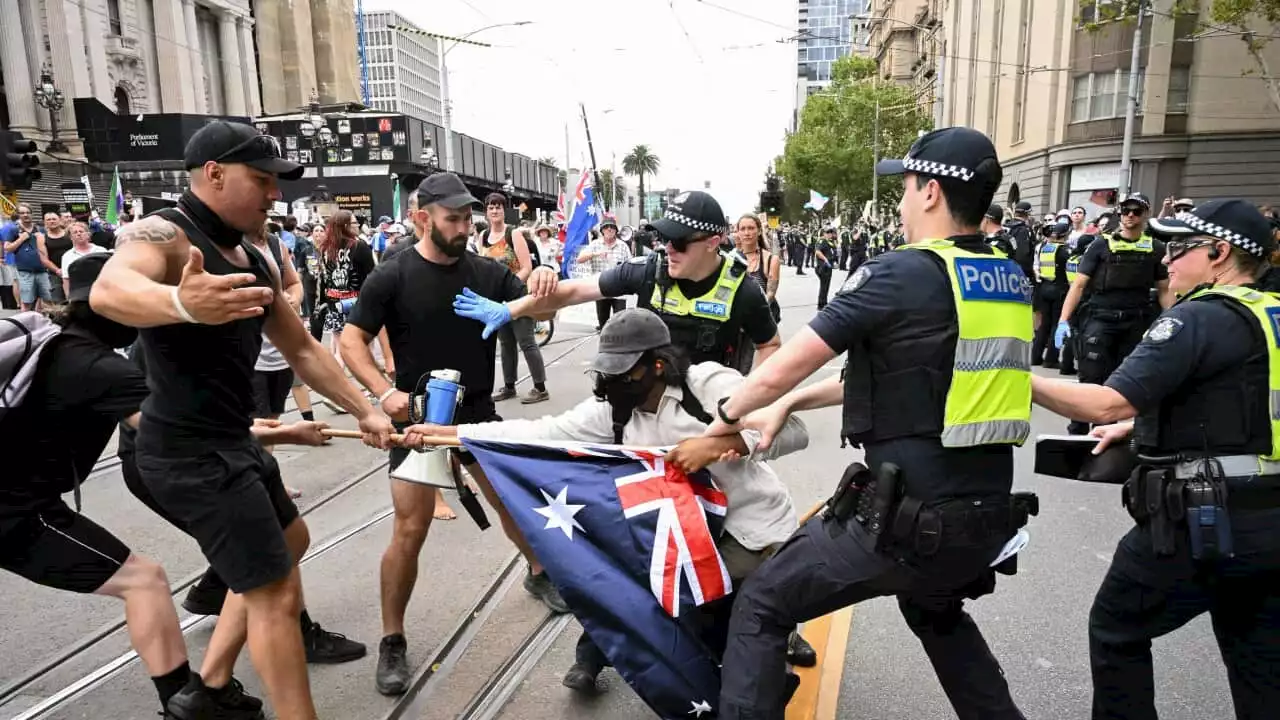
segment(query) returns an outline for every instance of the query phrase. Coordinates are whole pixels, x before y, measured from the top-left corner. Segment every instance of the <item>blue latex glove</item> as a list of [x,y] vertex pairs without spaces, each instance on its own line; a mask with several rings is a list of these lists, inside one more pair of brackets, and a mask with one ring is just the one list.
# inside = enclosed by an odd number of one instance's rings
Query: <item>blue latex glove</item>
[[1071,330],[1069,324],[1065,321],[1060,321],[1055,331],[1054,340],[1055,348],[1060,349],[1062,348],[1067,338],[1071,337]]
[[504,303],[496,302],[475,293],[468,288],[464,288],[461,294],[456,295],[453,306],[456,315],[484,323],[485,327],[482,333],[482,339],[488,340],[495,332],[512,319],[510,311]]

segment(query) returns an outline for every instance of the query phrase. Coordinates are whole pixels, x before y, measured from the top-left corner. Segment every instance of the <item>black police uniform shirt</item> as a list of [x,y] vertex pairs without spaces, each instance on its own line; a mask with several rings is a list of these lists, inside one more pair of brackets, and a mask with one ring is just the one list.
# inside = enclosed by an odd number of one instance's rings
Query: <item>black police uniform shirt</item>
[[[744,278],[736,293],[724,333],[720,337],[735,337],[741,332],[745,332],[755,345],[761,345],[770,341],[777,335],[777,328],[762,288],[756,283]],[[658,256],[652,255],[645,258],[637,258],[605,271],[598,277],[599,287],[604,296],[612,298],[641,294],[647,282],[655,277]],[[723,265],[723,259],[721,265],[706,279],[699,281],[676,279],[675,284],[684,297],[691,300],[710,292],[718,281]]]
[[[1163,313],[1145,334],[1143,339],[1104,383],[1125,398],[1141,415],[1156,411],[1164,401],[1174,399],[1187,388],[1210,382],[1224,373],[1239,375],[1243,366],[1258,350],[1258,330],[1254,321],[1228,306],[1226,301],[1182,301]],[[1264,393],[1253,408],[1240,408],[1241,415],[1247,412],[1267,413],[1266,397]],[[1269,420],[1260,416],[1256,425],[1266,426]]]
[[[958,321],[952,288],[941,259],[931,252],[906,248],[885,253],[867,262],[844,283],[824,309],[810,321],[810,327],[837,355],[847,352],[867,355],[874,376],[883,377],[907,367],[925,367],[945,376],[951,375],[958,334]],[[974,448],[943,448],[939,435],[894,438],[865,444],[866,462],[873,469],[886,461],[899,465],[908,494],[926,503],[961,496],[1002,496],[1011,490],[1013,471],[1013,450],[1011,446],[982,446]],[[960,249],[986,254],[993,254],[982,235],[953,237]],[[900,412],[912,412],[912,408],[901,408]],[[944,399],[938,399],[939,411]]]
[[[1094,293],[1092,302],[1097,307],[1109,309],[1144,308],[1150,303],[1150,288],[1125,290],[1109,290],[1104,293]],[[1096,278],[1101,263],[1105,262],[1110,256],[1108,237],[1100,235],[1086,250],[1079,263],[1078,272],[1091,278]],[[1153,253],[1155,260],[1155,273],[1152,284],[1169,279],[1167,267],[1160,261],[1164,256],[1165,250],[1164,243],[1158,240],[1153,240]]]
[[[817,258],[817,252],[821,252],[826,259],[825,264],[828,268],[834,264],[837,258],[836,257],[834,245],[828,240],[824,238],[819,240],[816,246],[815,257],[815,261]],[[818,262],[824,262],[819,260]]]
[[131,362],[101,342],[72,332],[66,332],[50,341],[58,344],[43,353],[26,400],[3,421],[0,434],[6,465],[5,480],[0,483],[0,512],[27,502],[58,497],[87,478],[119,422],[137,413],[148,394],[145,375]]
[[425,389],[429,372],[441,369],[459,370],[466,394],[455,418],[455,423],[484,422],[495,416],[495,406],[491,398],[494,382],[497,334],[482,340],[483,324],[454,314],[453,298],[465,288],[499,303],[514,300],[527,294],[526,286],[505,266],[467,252],[452,265],[433,264],[416,251],[408,250],[379,265],[363,284],[360,297],[347,321],[372,336],[385,326],[396,365],[396,388],[409,394],[419,387]]

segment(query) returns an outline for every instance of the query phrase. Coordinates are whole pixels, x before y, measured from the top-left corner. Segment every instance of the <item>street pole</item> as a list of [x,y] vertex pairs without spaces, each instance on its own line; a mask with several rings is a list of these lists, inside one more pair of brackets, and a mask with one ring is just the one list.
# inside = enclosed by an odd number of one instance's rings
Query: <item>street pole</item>
[[880,117],[881,109],[879,97],[877,92],[876,104],[874,116],[873,135],[873,183],[872,212],[877,221],[879,220],[878,201],[878,174],[875,168],[879,161],[880,145]]
[[1122,149],[1119,201],[1130,193],[1132,181],[1132,150],[1139,89],[1139,70],[1143,17],[1145,6],[1145,0],[1140,0],[1132,45],[1128,93]]
[[447,51],[444,47],[443,40],[437,37],[437,49],[440,61],[441,73],[442,114],[445,146],[445,167],[448,172],[455,172],[454,146],[452,132],[451,102],[449,92],[449,74],[447,64]]

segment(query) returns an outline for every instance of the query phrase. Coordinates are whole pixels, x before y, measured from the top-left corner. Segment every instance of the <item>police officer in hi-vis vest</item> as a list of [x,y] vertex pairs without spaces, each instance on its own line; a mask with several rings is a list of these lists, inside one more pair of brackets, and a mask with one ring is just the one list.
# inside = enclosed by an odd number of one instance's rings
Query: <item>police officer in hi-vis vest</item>
[[687,353],[693,363],[714,362],[748,373],[754,362],[763,361],[782,344],[764,290],[748,276],[747,265],[740,255],[720,252],[720,240],[729,232],[719,203],[708,193],[690,190],[670,200],[663,218],[651,224],[658,237],[656,253],[625,262],[593,278],[556,282],[555,272],[539,267],[529,278],[530,297],[503,305],[472,295],[455,302],[457,313],[486,323],[486,334],[514,318],[545,314],[566,306],[636,294],[638,307],[657,312],[669,327],[673,345]]
[[[1042,311],[1046,317],[1055,318],[1059,316],[1069,287],[1067,277],[1068,273],[1067,264],[1070,253],[1067,240],[1071,227],[1067,218],[1061,217],[1047,227],[1046,239],[1038,246],[1037,265],[1040,281],[1036,289],[1040,297]],[[1053,342],[1053,326],[1048,322],[1043,322],[1036,328],[1032,351],[1032,365],[1042,364],[1049,369],[1059,369],[1059,349]]]
[[1172,302],[1167,271],[1161,260],[1164,252],[1162,243],[1145,233],[1151,204],[1143,194],[1133,192],[1120,203],[1120,230],[1091,244],[1079,262],[1078,273],[1061,307],[1055,332],[1055,345],[1061,348],[1072,334],[1071,320],[1086,291],[1091,291],[1088,311],[1074,322],[1079,326],[1078,351],[1079,380],[1084,383],[1101,384],[1136,346],[1152,319],[1151,294],[1153,287],[1159,292],[1159,307],[1168,308]]
[[[1021,720],[1000,667],[962,602],[995,591],[995,568],[1012,573],[1011,561],[997,562],[1005,545],[1035,511],[1034,496],[1011,493],[1014,451],[1030,434],[1032,312],[1029,282],[1015,261],[991,250],[978,228],[1003,177],[994,146],[986,136],[968,128],[946,128],[922,136],[903,159],[881,162],[878,173],[906,175],[900,209],[907,244],[866,264],[848,280],[826,308],[717,406],[718,421],[707,431],[715,435],[750,426],[761,431],[767,443],[791,412],[844,404],[843,436],[864,448],[866,463],[848,466],[824,512],[807,523],[738,590],[723,665],[719,718],[781,720],[789,694],[783,667],[788,634],[797,624],[876,596],[895,596],[908,625],[919,638],[958,716],[964,720]],[[805,379],[846,350],[849,354],[842,375],[796,390]]]
[[1121,495],[1136,524],[1120,541],[1089,615],[1094,719],[1156,720],[1151,643],[1208,611],[1225,665],[1236,713],[1220,708],[1214,716],[1256,720],[1278,717],[1280,703],[1280,447],[1280,297],[1258,287],[1276,244],[1268,222],[1252,205],[1236,199],[1209,201],[1173,218],[1152,219],[1152,230],[1170,237],[1164,258],[1171,287],[1182,298],[1150,326],[1140,343],[1102,386],[1033,378],[1034,402],[1063,415],[1100,423],[1134,420],[1093,429],[1102,446],[1132,440],[1139,461]]

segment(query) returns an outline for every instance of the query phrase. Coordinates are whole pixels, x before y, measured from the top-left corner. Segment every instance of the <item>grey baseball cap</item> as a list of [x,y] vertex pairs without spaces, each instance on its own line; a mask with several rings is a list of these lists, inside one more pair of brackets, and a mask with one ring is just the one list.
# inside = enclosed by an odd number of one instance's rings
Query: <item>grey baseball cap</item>
[[606,322],[601,331],[598,352],[591,364],[590,370],[607,375],[619,375],[630,371],[640,359],[644,352],[671,344],[670,331],[658,315],[647,309],[632,308],[616,313]]

